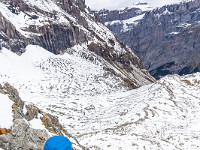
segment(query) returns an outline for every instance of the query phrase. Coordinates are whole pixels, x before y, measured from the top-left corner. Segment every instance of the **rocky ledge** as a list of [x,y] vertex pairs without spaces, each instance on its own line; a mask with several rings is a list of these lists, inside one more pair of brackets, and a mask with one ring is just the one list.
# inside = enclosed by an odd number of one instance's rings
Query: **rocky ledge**
[[[9,99],[14,102],[13,103],[12,107],[13,117],[13,124],[11,128],[9,129],[4,128],[0,128],[0,148],[7,150],[16,150],[20,149],[25,150],[39,150],[43,149],[43,147],[46,141],[50,136],[55,135],[66,136],[70,139],[72,143],[74,148],[86,150],[85,146],[80,145],[78,141],[70,134],[69,134],[59,122],[57,117],[53,116],[50,114],[44,112],[32,104],[26,105],[24,103],[19,96],[19,94],[17,90],[13,87],[7,83],[3,86],[0,85],[0,93],[8,95]],[[42,125],[44,126],[44,129],[37,129],[32,126],[31,123],[34,119],[40,120]]]

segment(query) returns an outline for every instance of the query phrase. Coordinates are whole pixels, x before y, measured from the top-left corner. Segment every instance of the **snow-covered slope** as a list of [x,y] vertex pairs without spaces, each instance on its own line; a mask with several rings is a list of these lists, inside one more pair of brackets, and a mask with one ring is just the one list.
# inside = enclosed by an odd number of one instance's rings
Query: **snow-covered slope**
[[[131,149],[146,149],[173,150],[177,149],[186,150],[190,149],[194,150],[198,150],[200,146],[199,142],[200,138],[199,134],[200,132],[200,96],[199,98],[200,90],[200,74],[198,73],[189,76],[181,77],[177,75],[172,76],[168,76],[158,81],[154,84],[142,87],[138,89],[122,93],[119,93],[108,97],[101,98],[108,103],[107,105],[99,111],[95,109],[90,111],[90,115],[95,115],[91,120],[91,126],[94,130],[91,133],[89,129],[79,136],[81,143],[87,145],[92,149],[97,149],[95,145],[101,149],[108,149],[113,150],[120,149],[124,150]],[[95,127],[101,123],[101,128],[95,131]]]
[[[84,45],[74,47],[74,49],[70,49],[70,53],[66,53],[62,55],[55,55],[38,46],[30,45],[26,47],[26,52],[20,56],[19,56],[4,48],[2,50],[0,54],[0,60],[1,64],[7,64],[5,65],[1,65],[0,68],[1,81],[8,81],[11,83],[15,83],[19,84],[21,82],[20,88],[25,88],[32,90],[36,90],[38,93],[38,85],[41,91],[57,92],[61,95],[61,94],[69,96],[70,95],[92,95],[105,94],[128,89],[122,86],[123,82],[121,79],[108,71],[106,71],[102,68],[110,64],[105,62],[102,58],[98,58],[97,56],[86,49],[83,51]],[[26,87],[28,83],[30,86]],[[53,96],[56,97],[56,95]]]
[[[62,55],[55,55],[38,46],[30,45],[27,48],[25,53],[19,56],[4,48],[1,50],[0,57],[0,63],[5,65],[0,65],[0,82],[8,82],[16,87],[19,91],[21,98],[27,102],[32,103],[45,110],[51,113],[54,113],[62,119],[63,119],[67,126],[75,124],[77,125],[77,131],[80,130],[81,123],[84,118],[84,114],[82,110],[93,109],[93,104],[97,104],[100,110],[106,103],[101,105],[102,101],[98,101],[96,97],[104,96],[109,94],[128,90],[128,87],[124,86],[123,80],[110,72],[104,70],[104,67],[111,65],[105,61],[105,60],[97,56],[86,49],[83,51],[84,45],[74,47],[74,49],[70,49],[70,52]],[[80,117],[79,122],[76,117]],[[114,70],[116,68],[110,67]],[[78,121],[80,124],[77,124]]]
[[[26,101],[26,104],[33,103],[44,111],[57,116],[67,131],[71,134],[83,145],[90,149],[108,149],[113,150],[120,149],[124,150],[129,149],[170,149],[179,149],[184,150],[191,149],[195,150],[199,149],[200,131],[199,125],[200,119],[199,117],[200,113],[200,73],[182,77],[176,75],[172,76],[168,76],[152,84],[144,86],[140,88],[129,91],[121,86],[120,80],[104,71],[101,59],[94,61],[87,59],[83,59],[76,51],[62,55],[54,55],[37,46],[28,45],[26,52],[22,56],[18,56],[5,49],[1,51],[1,55],[0,63],[7,63],[8,70],[1,65],[0,79],[1,83],[5,81],[9,82],[17,88],[22,99]],[[38,50],[41,52],[41,57],[34,57]],[[15,60],[17,64],[10,63]]]

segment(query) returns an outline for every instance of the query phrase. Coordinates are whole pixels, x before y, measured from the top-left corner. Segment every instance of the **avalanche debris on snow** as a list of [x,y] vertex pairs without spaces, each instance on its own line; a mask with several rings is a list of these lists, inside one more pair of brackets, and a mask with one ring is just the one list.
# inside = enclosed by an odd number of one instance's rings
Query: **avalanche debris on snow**
[[[172,149],[185,149],[183,150],[191,149],[195,150],[199,149],[200,131],[199,125],[200,117],[200,96],[199,98],[200,90],[200,75],[198,72],[197,74],[181,77],[177,75],[173,76],[168,76],[158,81],[154,84],[149,85],[130,91],[116,94],[106,99],[111,104],[101,110],[104,113],[100,116],[97,110],[95,113],[98,124],[102,124],[102,128],[100,130],[80,135],[80,141],[92,149],[96,146],[102,149],[142,149],[144,148],[149,149],[171,150]],[[96,127],[95,121],[89,125]]]
[[[17,88],[22,98],[27,103],[34,103],[45,111],[59,117],[59,119],[66,128],[66,130],[77,138],[81,144],[86,146],[91,149],[97,148],[114,150],[119,149],[140,149],[144,148],[151,149],[194,149],[199,149],[200,129],[198,126],[200,119],[200,73],[181,77],[177,75],[172,76],[168,76],[154,83],[134,90],[128,91],[120,86],[120,80],[110,74],[106,74],[102,67],[107,64],[100,59],[84,59],[94,56],[83,46],[77,46],[69,52],[59,56],[54,55],[37,46],[29,45],[26,52],[22,56],[18,56],[5,49],[2,49],[0,63],[2,64],[6,63],[7,69],[1,65],[0,71],[1,82],[7,81]],[[38,119],[31,123],[34,128],[43,128],[40,126],[38,127]],[[27,79],[23,73],[26,73]],[[27,67],[30,70],[26,71]]]

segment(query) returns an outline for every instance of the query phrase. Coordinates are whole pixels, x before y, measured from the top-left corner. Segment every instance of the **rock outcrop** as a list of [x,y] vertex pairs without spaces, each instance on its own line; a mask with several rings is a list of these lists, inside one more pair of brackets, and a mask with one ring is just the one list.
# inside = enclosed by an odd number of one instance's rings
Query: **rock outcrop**
[[[73,143],[74,147],[78,147],[80,149],[86,149],[84,146],[80,145],[76,139],[65,130],[63,126],[59,123],[58,118],[42,111],[34,105],[33,104],[25,105],[24,103],[19,96],[19,94],[17,90],[13,87],[7,83],[3,86],[0,85],[0,93],[8,95],[9,99],[13,101],[13,107],[12,105],[13,113],[13,126],[9,129],[0,129],[0,148],[2,148],[6,150],[16,150],[20,149],[27,150],[33,149],[31,150],[39,150],[43,149],[43,147],[46,141],[51,135],[55,135],[66,136],[72,139],[73,139]],[[38,119],[44,127],[44,129],[38,129],[33,126],[32,127],[31,121]]]
[[[129,24],[130,27],[128,31],[122,30],[123,28],[122,24],[116,23],[110,24],[109,22],[108,26],[118,37],[121,41],[128,45],[133,49],[135,53],[139,55],[143,62],[144,66],[155,78],[159,78],[168,74],[172,74],[177,73],[181,75],[191,73],[197,72],[200,70],[200,66],[199,62],[200,58],[199,43],[199,22],[200,18],[199,15],[200,1],[196,0],[195,1],[185,2],[183,3],[165,6],[145,13],[144,17],[135,24]],[[116,32],[117,27],[121,32]]]

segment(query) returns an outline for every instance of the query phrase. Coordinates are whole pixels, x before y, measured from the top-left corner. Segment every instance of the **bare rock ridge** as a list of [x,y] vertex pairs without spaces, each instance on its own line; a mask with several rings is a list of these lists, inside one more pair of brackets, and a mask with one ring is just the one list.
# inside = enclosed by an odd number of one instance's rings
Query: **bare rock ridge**
[[[185,2],[178,4],[164,6],[161,8],[154,9],[154,10],[145,12],[143,17],[136,22],[128,23],[122,18],[121,22],[110,19],[107,21],[104,16],[100,15],[102,21],[106,20],[106,26],[107,24],[108,28],[114,32],[120,40],[132,48],[136,54],[138,54],[142,60],[144,66],[155,78],[159,78],[168,74],[172,74],[176,73],[181,75],[186,74],[197,72],[200,70],[200,66],[199,62],[200,58],[199,43],[199,22],[200,18],[199,16],[200,0],[195,0],[193,1]],[[128,26],[128,29],[124,30],[124,25]],[[135,12],[131,12],[131,14],[135,14],[137,11]],[[128,19],[132,19],[129,16]],[[102,14],[100,11],[99,14]],[[142,13],[138,14],[141,15]]]
[[[130,88],[136,88],[154,81],[154,80],[144,68],[139,57],[134,54],[131,49],[121,43],[99,20],[98,14],[93,15],[90,11],[90,9],[86,7],[84,0],[77,1],[75,0],[52,0],[38,1],[35,3],[31,0],[0,0],[1,9],[0,14],[1,21],[0,26],[1,31],[0,34],[0,47],[6,47],[16,53],[24,53],[27,44],[38,45],[55,54],[61,54],[66,52],[75,45],[87,44],[89,50],[106,60],[112,67],[105,67],[106,70],[110,70],[111,72],[124,80],[126,86]],[[20,19],[21,21],[17,21],[14,19]]]
[[[29,149],[39,150],[43,149],[43,147],[46,141],[50,136],[50,132],[53,136],[54,134],[62,136],[66,136],[72,139],[74,146],[74,147],[78,147],[85,150],[84,146],[80,145],[76,139],[66,131],[60,123],[59,124],[58,118],[42,111],[34,105],[28,104],[30,105],[25,105],[24,103],[19,96],[19,94],[17,90],[12,86],[7,83],[3,86],[0,85],[0,94],[6,94],[13,103],[12,110],[13,108],[13,126],[9,129],[3,129],[8,131],[10,132],[0,132],[0,148],[6,149],[7,150],[20,149],[31,150]],[[30,122],[34,120],[40,120],[41,125],[43,125],[45,129],[36,129],[34,126],[33,128]]]

